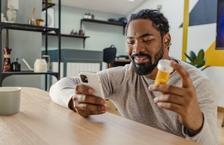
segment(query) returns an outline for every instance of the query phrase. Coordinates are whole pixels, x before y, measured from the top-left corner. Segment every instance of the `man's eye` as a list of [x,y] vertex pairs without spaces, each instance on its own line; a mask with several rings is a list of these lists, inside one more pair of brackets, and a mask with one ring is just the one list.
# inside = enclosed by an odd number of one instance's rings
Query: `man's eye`
[[135,40],[129,39],[127,39],[127,43],[130,44],[134,44],[135,42]]
[[145,37],[144,39],[143,37],[143,42],[149,42],[153,40],[153,38],[149,37]]

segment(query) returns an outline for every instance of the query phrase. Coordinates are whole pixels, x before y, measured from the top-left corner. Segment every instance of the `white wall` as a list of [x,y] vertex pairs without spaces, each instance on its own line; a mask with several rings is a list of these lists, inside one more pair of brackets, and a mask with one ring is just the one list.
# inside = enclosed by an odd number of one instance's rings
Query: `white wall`
[[[98,50],[102,51],[104,47],[105,48],[108,47],[112,44],[116,46],[118,50],[118,54],[124,54],[127,52],[125,46],[125,38],[123,34],[123,28],[119,26],[107,25],[103,24],[89,23],[85,22],[83,25],[84,30],[86,34],[86,36],[90,36],[90,38],[86,39],[86,45],[85,49],[88,50]],[[80,21],[83,17],[85,13],[90,12],[94,14],[95,15],[95,19],[100,20],[106,20],[109,18],[114,18],[125,17],[121,15],[117,15],[109,13],[104,13],[95,11],[91,11],[84,9],[77,8],[75,7],[63,6],[62,9],[61,19],[62,29],[62,33],[69,34],[73,28],[77,32],[80,28]],[[75,49],[83,49],[82,43],[82,39],[66,38],[62,38],[62,48]],[[50,47],[54,48],[58,46],[55,43],[56,38],[51,38],[50,43]],[[57,8],[55,11],[56,17],[55,21],[57,22],[58,19],[57,14]]]
[[[184,0],[148,0],[134,11],[135,12],[141,9],[146,8],[156,9],[158,5],[162,5],[162,9],[161,11],[168,19],[170,23],[170,31],[172,39],[172,45],[170,51],[170,55],[176,58],[181,59],[182,37],[182,29],[178,27],[183,23],[183,16]],[[188,46],[188,53],[191,49],[192,50],[197,52],[200,49],[205,49],[205,50],[215,41],[216,37],[216,24],[214,23],[215,24],[202,25],[189,27]],[[204,71],[214,85],[217,93],[218,105],[220,106],[224,106],[224,97],[223,93],[224,79],[224,68],[222,67],[211,67]],[[189,11],[192,11],[191,10],[198,1],[199,0],[190,0],[190,6]]]

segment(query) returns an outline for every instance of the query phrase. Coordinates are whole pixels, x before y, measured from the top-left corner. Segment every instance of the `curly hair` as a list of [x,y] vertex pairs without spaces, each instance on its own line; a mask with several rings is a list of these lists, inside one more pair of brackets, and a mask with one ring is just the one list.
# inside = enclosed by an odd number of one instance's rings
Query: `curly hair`
[[127,34],[127,30],[130,23],[131,22],[134,20],[141,19],[146,19],[152,21],[153,25],[153,27],[157,29],[160,32],[161,36],[162,36],[167,33],[169,32],[169,23],[167,19],[162,13],[157,10],[147,9],[143,9],[136,13],[131,15],[126,26],[125,33],[126,31],[126,36]]

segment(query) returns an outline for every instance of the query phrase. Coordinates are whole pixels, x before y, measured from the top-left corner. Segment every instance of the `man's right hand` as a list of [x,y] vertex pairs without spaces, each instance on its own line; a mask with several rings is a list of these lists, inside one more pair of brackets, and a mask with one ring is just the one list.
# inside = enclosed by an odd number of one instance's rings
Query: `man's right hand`
[[100,97],[98,97],[93,95],[94,91],[91,87],[84,85],[77,85],[75,89],[76,94],[72,99],[69,106],[70,106],[70,108],[78,113],[82,116],[84,117],[88,117],[89,115],[93,115],[102,114],[106,112],[106,103],[104,99]]

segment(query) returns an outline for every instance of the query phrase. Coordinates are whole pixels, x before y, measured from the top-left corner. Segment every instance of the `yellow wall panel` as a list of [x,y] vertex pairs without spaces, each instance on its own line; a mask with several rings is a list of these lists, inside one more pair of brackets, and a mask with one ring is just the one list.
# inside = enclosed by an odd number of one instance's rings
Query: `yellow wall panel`
[[224,50],[216,50],[216,44],[214,41],[209,48],[205,51],[206,65],[213,66],[224,66]]
[[189,0],[184,0],[184,11],[183,26],[183,33],[182,48],[182,60],[185,61],[186,61],[186,57],[185,54],[187,51],[188,44],[187,46],[188,40],[188,34],[189,18]]

